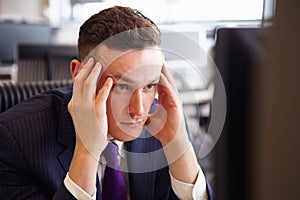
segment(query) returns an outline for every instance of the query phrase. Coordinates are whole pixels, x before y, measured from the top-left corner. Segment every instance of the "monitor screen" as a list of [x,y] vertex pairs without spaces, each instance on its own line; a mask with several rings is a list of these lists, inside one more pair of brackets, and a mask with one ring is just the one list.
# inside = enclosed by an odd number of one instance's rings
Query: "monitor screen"
[[18,43],[50,43],[51,41],[52,29],[49,25],[43,24],[16,23],[12,22],[0,22],[0,29],[0,63],[11,63],[15,62],[16,58],[16,48]]

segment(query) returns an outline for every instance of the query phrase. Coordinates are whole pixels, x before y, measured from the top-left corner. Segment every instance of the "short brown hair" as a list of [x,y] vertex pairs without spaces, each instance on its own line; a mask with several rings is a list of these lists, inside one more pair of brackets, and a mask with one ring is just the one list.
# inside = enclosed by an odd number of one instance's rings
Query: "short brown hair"
[[[80,28],[78,43],[78,59],[82,61],[87,56],[89,52],[93,49],[99,44],[105,41],[105,45],[106,45],[110,48],[125,50],[132,49],[140,49],[157,45],[160,45],[161,41],[161,34],[158,28],[155,23],[146,17],[137,10],[127,7],[116,6],[103,10],[96,14],[90,17]],[[122,33],[122,38],[110,40],[107,40],[118,33]]]

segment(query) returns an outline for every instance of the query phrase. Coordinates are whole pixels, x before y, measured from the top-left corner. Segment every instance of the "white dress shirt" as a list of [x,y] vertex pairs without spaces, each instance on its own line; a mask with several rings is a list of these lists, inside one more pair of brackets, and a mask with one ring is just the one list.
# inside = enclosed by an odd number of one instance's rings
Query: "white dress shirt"
[[[209,198],[207,197],[206,182],[205,177],[199,165],[198,166],[199,171],[195,184],[193,184],[185,183],[175,179],[170,172],[169,172],[171,179],[171,185],[174,192],[179,199],[190,200],[188,199],[202,200],[206,200]],[[96,200],[96,194],[97,190],[95,185],[95,192],[92,197],[88,194],[81,188],[75,183],[73,182],[67,172],[67,174],[64,180],[64,184],[67,189],[76,199],[81,200]],[[105,161],[103,157],[101,157],[100,160],[98,172],[99,179],[102,183],[103,174],[104,176],[105,165]],[[120,142],[116,141],[116,142],[119,147],[119,161],[121,162],[122,158],[124,154],[123,149],[123,142]],[[125,179],[127,188],[129,187],[128,183]],[[126,180],[126,175],[125,178]]]

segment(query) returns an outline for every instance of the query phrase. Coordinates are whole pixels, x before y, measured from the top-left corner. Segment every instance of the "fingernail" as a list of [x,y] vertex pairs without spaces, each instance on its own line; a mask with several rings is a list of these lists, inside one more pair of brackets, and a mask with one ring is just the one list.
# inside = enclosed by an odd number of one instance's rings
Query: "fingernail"
[[92,57],[88,59],[90,60],[88,61],[89,63],[93,62],[94,59]]
[[95,66],[100,67],[101,65],[101,63],[100,62],[96,62]]
[[108,79],[110,82],[114,82],[113,81],[112,77],[107,77],[107,81]]

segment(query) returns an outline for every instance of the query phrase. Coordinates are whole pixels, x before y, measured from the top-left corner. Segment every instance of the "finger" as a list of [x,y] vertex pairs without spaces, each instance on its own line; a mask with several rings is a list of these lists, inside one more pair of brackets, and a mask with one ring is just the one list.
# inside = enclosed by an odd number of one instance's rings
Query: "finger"
[[78,73],[74,79],[73,90],[73,95],[75,99],[78,99],[82,96],[83,86],[84,88],[83,84],[86,79],[90,73],[91,70],[94,64],[94,59],[92,58],[90,58],[88,62],[83,65],[81,69]]
[[161,131],[165,124],[167,119],[167,112],[165,108],[162,105],[158,104],[157,104],[154,112],[148,116],[147,122],[145,123],[145,127],[153,136],[157,134],[160,130]]
[[101,66],[100,62],[97,62],[94,68],[92,69],[85,82],[84,81],[83,96],[84,100],[88,102],[93,101],[95,97],[97,84],[98,78],[102,69],[102,64]]
[[104,83],[102,87],[99,91],[97,95],[96,100],[97,104],[102,104],[106,103],[107,100],[111,90],[113,83],[113,79],[110,77],[108,77]]
[[159,97],[158,99],[159,103],[162,103],[162,101],[166,101],[166,102],[170,103],[174,102],[171,100],[173,99],[178,102],[181,100],[179,100],[179,96],[176,90],[175,92],[172,86],[169,82],[165,75],[163,74],[161,74],[159,84],[157,85],[158,97]]
[[172,91],[175,93],[175,92],[172,85],[171,84],[168,80],[166,76],[165,75],[161,73],[160,78],[160,79],[157,85],[158,93],[162,92],[166,92],[168,93]]

